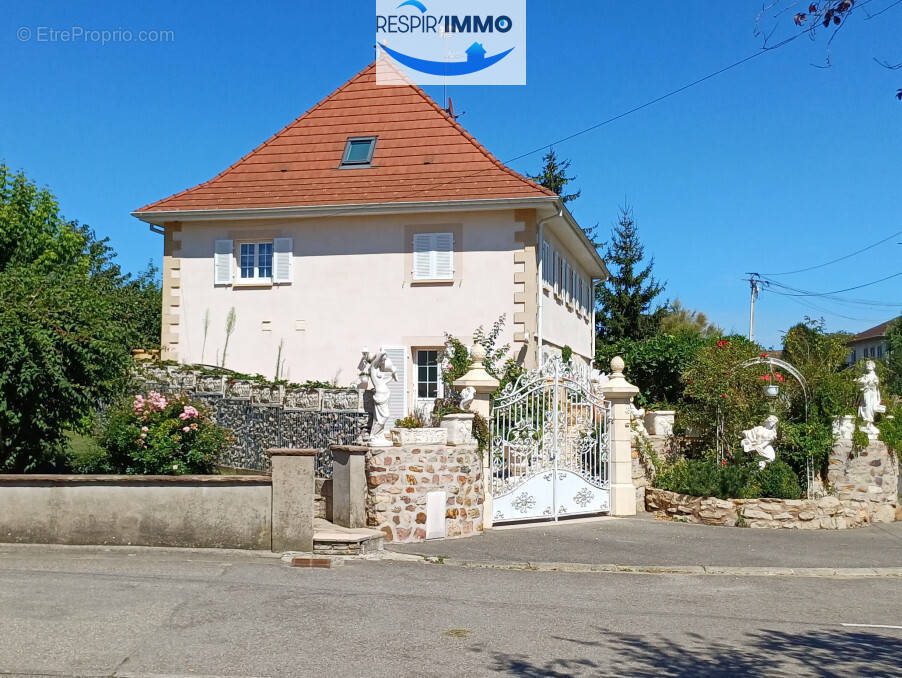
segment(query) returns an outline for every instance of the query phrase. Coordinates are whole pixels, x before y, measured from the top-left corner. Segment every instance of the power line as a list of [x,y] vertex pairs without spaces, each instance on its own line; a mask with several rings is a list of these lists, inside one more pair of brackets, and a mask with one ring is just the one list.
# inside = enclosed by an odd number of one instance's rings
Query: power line
[[[802,290],[797,290],[792,293],[786,293],[786,296],[805,296],[824,297],[851,291],[878,284],[897,277],[902,276],[902,271],[901,271],[880,279],[851,287],[828,292],[813,292]],[[792,290],[796,289],[774,281],[765,281],[769,284],[783,288]]]
[[866,247],[851,253],[824,263],[796,270],[778,273],[764,273],[763,276],[776,276],[789,275],[813,270],[825,267],[853,257],[864,252],[874,248],[901,234],[901,230],[879,241]]

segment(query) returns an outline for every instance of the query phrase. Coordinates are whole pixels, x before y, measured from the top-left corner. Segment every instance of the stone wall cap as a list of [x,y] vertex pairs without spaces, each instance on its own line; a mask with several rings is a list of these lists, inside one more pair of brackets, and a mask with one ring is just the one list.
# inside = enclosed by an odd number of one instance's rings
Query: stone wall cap
[[320,452],[320,449],[304,448],[273,448],[265,450],[265,454],[269,456],[314,456]]
[[[344,452],[350,454],[366,454],[371,448],[367,446],[361,445],[331,445],[330,449],[334,452]],[[384,449],[382,448],[372,448],[373,449]]]
[[272,478],[268,475],[134,475],[109,474],[0,474],[0,485],[44,484],[48,483],[67,484],[184,484],[188,485],[213,484],[272,484]]

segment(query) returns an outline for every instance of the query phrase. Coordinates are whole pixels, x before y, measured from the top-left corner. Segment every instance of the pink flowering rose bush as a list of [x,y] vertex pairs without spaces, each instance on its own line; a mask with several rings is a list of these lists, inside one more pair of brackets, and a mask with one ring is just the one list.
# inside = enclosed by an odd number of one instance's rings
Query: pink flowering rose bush
[[186,395],[166,394],[152,391],[146,394],[136,394],[133,399],[124,401],[111,410],[101,438],[101,443],[109,453],[114,472],[130,474],[161,474],[174,475],[211,473],[220,454],[232,441],[229,431],[212,422],[207,407],[190,401]]

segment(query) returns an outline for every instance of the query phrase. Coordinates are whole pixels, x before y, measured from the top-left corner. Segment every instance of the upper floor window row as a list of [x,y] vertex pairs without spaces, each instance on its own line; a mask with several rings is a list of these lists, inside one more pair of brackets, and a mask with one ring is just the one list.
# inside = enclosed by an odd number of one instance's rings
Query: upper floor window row
[[586,315],[594,308],[594,289],[591,283],[591,279],[584,278],[574,266],[548,241],[543,241],[541,251],[543,284],[552,290],[557,297]]

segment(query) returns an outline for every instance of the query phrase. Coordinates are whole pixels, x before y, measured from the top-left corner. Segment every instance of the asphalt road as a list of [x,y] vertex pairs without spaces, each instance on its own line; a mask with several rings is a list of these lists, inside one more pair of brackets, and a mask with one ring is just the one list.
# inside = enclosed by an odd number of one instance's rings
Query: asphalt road
[[902,628],[847,626],[843,623],[902,626],[902,580],[874,580],[670,575],[592,574],[468,569],[419,563],[354,561],[329,571],[292,568],[274,558],[234,552],[0,545],[0,674],[87,676],[394,676],[899,676],[902,671]]

